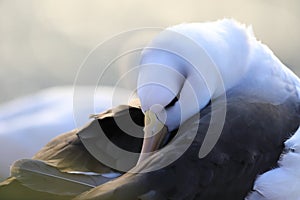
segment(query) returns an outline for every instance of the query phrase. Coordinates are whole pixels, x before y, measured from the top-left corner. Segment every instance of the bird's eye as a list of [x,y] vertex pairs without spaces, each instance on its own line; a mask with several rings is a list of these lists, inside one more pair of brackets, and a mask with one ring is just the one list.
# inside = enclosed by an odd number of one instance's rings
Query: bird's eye
[[295,148],[290,148],[290,152],[294,153],[296,151]]
[[168,108],[172,106],[178,101],[179,97],[179,95],[178,95],[164,108]]

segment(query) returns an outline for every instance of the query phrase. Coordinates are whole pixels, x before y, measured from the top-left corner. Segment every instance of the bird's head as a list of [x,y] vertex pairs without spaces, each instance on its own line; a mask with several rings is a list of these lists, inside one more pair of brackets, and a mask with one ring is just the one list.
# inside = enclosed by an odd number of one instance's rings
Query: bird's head
[[[212,100],[222,95],[230,88],[238,84],[245,75],[249,67],[248,63],[250,47],[249,41],[256,41],[254,37],[242,26],[230,20],[225,20],[212,23],[201,23],[183,24],[168,28],[157,35],[146,48],[142,51],[141,61],[139,71],[137,92],[141,102],[142,109],[146,116],[146,125],[145,138],[151,132],[161,137],[163,134],[156,134],[163,127],[169,131],[179,128],[180,124],[199,112],[203,108]],[[143,143],[147,144],[153,143],[145,139]],[[148,149],[153,150],[153,145]]]
[[[181,57],[171,52],[169,52],[159,49],[149,49],[143,51],[141,64],[139,72],[137,93],[141,103],[141,107],[145,115],[145,137],[142,149],[142,153],[150,152],[156,150],[161,144],[168,131],[172,131],[179,128],[180,124],[185,121],[196,113],[205,105],[209,102],[210,96],[208,90],[204,81],[192,75],[189,69],[191,68],[190,64]],[[140,158],[140,161],[142,159],[143,153]],[[197,92],[196,90],[200,90],[202,92]],[[197,100],[201,97],[201,101]]]
[[170,64],[176,64],[174,63],[169,63],[177,61],[169,58],[171,55],[167,52],[156,50],[145,50],[143,54],[139,72],[137,92],[141,103],[141,107],[145,115],[145,137],[142,149],[142,153],[150,152],[156,150],[168,132],[174,130],[179,126],[181,113],[179,103],[180,93],[184,84],[185,80],[184,72],[171,67]]
[[[140,67],[138,81],[138,88],[137,92],[141,102],[141,106],[144,113],[152,112],[156,116],[159,121],[167,126],[170,132],[178,127],[180,122],[180,111],[179,104],[180,94],[186,79],[186,74],[184,68],[182,69],[174,67],[172,66],[177,66],[180,61],[175,55],[171,55],[170,53],[159,50],[148,50],[143,52],[143,59]],[[176,108],[176,114],[171,112]]]

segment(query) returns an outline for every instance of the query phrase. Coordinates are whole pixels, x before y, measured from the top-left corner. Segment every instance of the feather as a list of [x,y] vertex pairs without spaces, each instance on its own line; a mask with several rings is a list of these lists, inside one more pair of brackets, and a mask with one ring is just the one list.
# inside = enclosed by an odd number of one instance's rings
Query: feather
[[114,171],[97,160],[88,152],[81,142],[77,136],[78,130],[74,130],[58,136],[51,141],[36,154],[32,159],[41,160],[45,162],[45,163],[58,169],[64,172],[70,172],[77,171],[84,172],[107,173],[115,172]]
[[[78,131],[77,135],[84,146],[89,153],[100,162],[104,160],[106,165],[110,166],[120,171],[127,171],[136,165],[142,145],[144,132],[143,133],[144,117],[142,111],[138,108],[130,106],[121,105],[100,114],[92,116],[96,119]],[[129,134],[129,133],[134,134],[134,136]]]
[[0,199],[3,200],[21,200],[19,199],[26,200],[40,199],[47,200],[71,200],[69,199],[74,197],[73,196],[65,195],[57,195],[44,192],[40,192],[32,190],[29,188],[23,185],[14,177],[10,178],[9,178],[0,184]]
[[[98,114],[93,121],[80,130],[76,129],[58,136],[52,140],[35,155],[32,160],[21,160],[16,162],[11,169],[12,177],[2,183],[0,187],[0,197],[4,196],[15,199],[25,196],[36,197],[42,197],[39,199],[48,199],[49,195],[53,199],[61,198],[66,196],[70,198],[77,195],[82,192],[98,186],[98,185],[114,179],[121,175],[119,172],[105,165],[99,161],[86,149],[78,135],[83,137],[87,129],[93,129],[93,126],[101,125],[110,140],[117,145],[134,152],[138,152],[142,144],[142,138],[135,138],[124,133],[123,131],[116,128],[115,131],[109,131],[112,127],[117,127],[114,121],[115,118],[120,119],[125,119],[131,116],[138,124],[143,125],[143,115],[140,109],[126,106],[119,106],[102,114]],[[132,143],[137,144],[132,146]]]
[[15,162],[11,169],[11,176],[16,178],[19,181],[25,186],[33,190],[45,192],[62,195],[77,195],[92,188],[109,181],[113,179],[107,178],[100,175],[91,175],[75,174],[65,173],[60,171],[55,168],[44,163],[43,161],[27,159],[23,159]]
[[159,193],[156,191],[152,190],[138,197],[139,200],[164,200],[165,198]]

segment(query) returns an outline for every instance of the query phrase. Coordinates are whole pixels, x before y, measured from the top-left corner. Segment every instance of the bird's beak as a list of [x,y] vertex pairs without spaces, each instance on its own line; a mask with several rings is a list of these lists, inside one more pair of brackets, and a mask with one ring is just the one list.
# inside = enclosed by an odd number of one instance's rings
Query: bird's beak
[[145,114],[145,120],[144,137],[143,144],[140,156],[138,162],[138,164],[150,155],[151,155],[151,153],[159,148],[162,142],[166,135],[167,135],[168,131],[167,127],[162,123],[152,111],[146,111]]

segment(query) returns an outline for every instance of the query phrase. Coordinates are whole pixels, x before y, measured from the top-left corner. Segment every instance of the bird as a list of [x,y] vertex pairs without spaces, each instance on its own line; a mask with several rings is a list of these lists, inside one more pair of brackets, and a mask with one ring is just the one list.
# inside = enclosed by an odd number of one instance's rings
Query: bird
[[[251,27],[247,27],[231,19],[225,19],[212,22],[181,24],[168,28],[157,35],[143,51],[141,57],[137,87],[137,94],[141,103],[141,108],[145,116],[145,137],[137,166],[121,177],[80,195],[77,199],[243,199],[251,189],[256,176],[274,167],[283,149],[283,143],[291,133],[295,132],[299,124],[299,78],[280,61],[267,46],[256,39]],[[169,132],[177,131],[175,138],[164,148],[157,151]],[[218,128],[224,119],[223,128]],[[213,127],[211,133],[209,127]]]
[[300,130],[299,127],[295,134],[284,143],[285,148],[278,162],[278,167],[267,172],[259,176],[256,180],[254,185],[253,190],[245,200],[278,200],[283,199],[298,200],[300,199],[300,195],[299,191],[300,185],[299,167],[300,163]]
[[[96,116],[95,120],[73,134],[77,142],[94,159],[95,165],[105,165],[107,171],[96,171],[97,175],[93,176],[94,184],[86,186],[85,178],[91,179],[91,175],[83,174],[96,168],[76,167],[81,161],[67,162],[67,171],[58,166],[59,162],[64,166],[65,160],[71,160],[76,151],[71,149],[72,142],[65,142],[62,146],[50,151],[47,157],[41,158],[42,153],[30,160],[17,161],[12,167],[13,176],[0,185],[0,196],[14,183],[34,191],[44,192],[60,196],[69,195],[69,198],[110,200],[114,199],[131,200],[173,199],[175,200],[244,199],[252,188],[257,176],[275,167],[284,147],[284,142],[299,128],[299,78],[283,64],[279,60],[268,47],[256,39],[251,29],[229,18],[212,22],[188,23],[177,25],[167,28],[156,36],[142,52],[137,85],[137,93],[140,103],[135,109],[140,114],[136,115],[129,114],[130,107],[121,107]],[[30,179],[23,169],[30,163],[54,171],[80,185],[76,194],[72,188],[49,187],[50,181],[43,188],[38,175]],[[112,144],[118,144],[132,153],[124,154],[113,145],[104,141],[103,135],[109,135],[118,130],[127,133],[143,135],[144,139],[136,141],[129,139],[117,140]],[[103,172],[119,172],[118,177],[103,180]],[[86,177],[79,182],[77,176],[71,173],[74,168]],[[138,126],[125,126],[132,121],[145,120]],[[63,138],[57,138],[50,146],[61,143]],[[105,121],[111,125],[103,129],[101,123]],[[120,123],[115,118],[121,117],[126,123]],[[55,157],[56,152],[60,152],[61,157]],[[125,148],[123,142],[132,148]],[[133,151],[132,146],[140,147]]]

